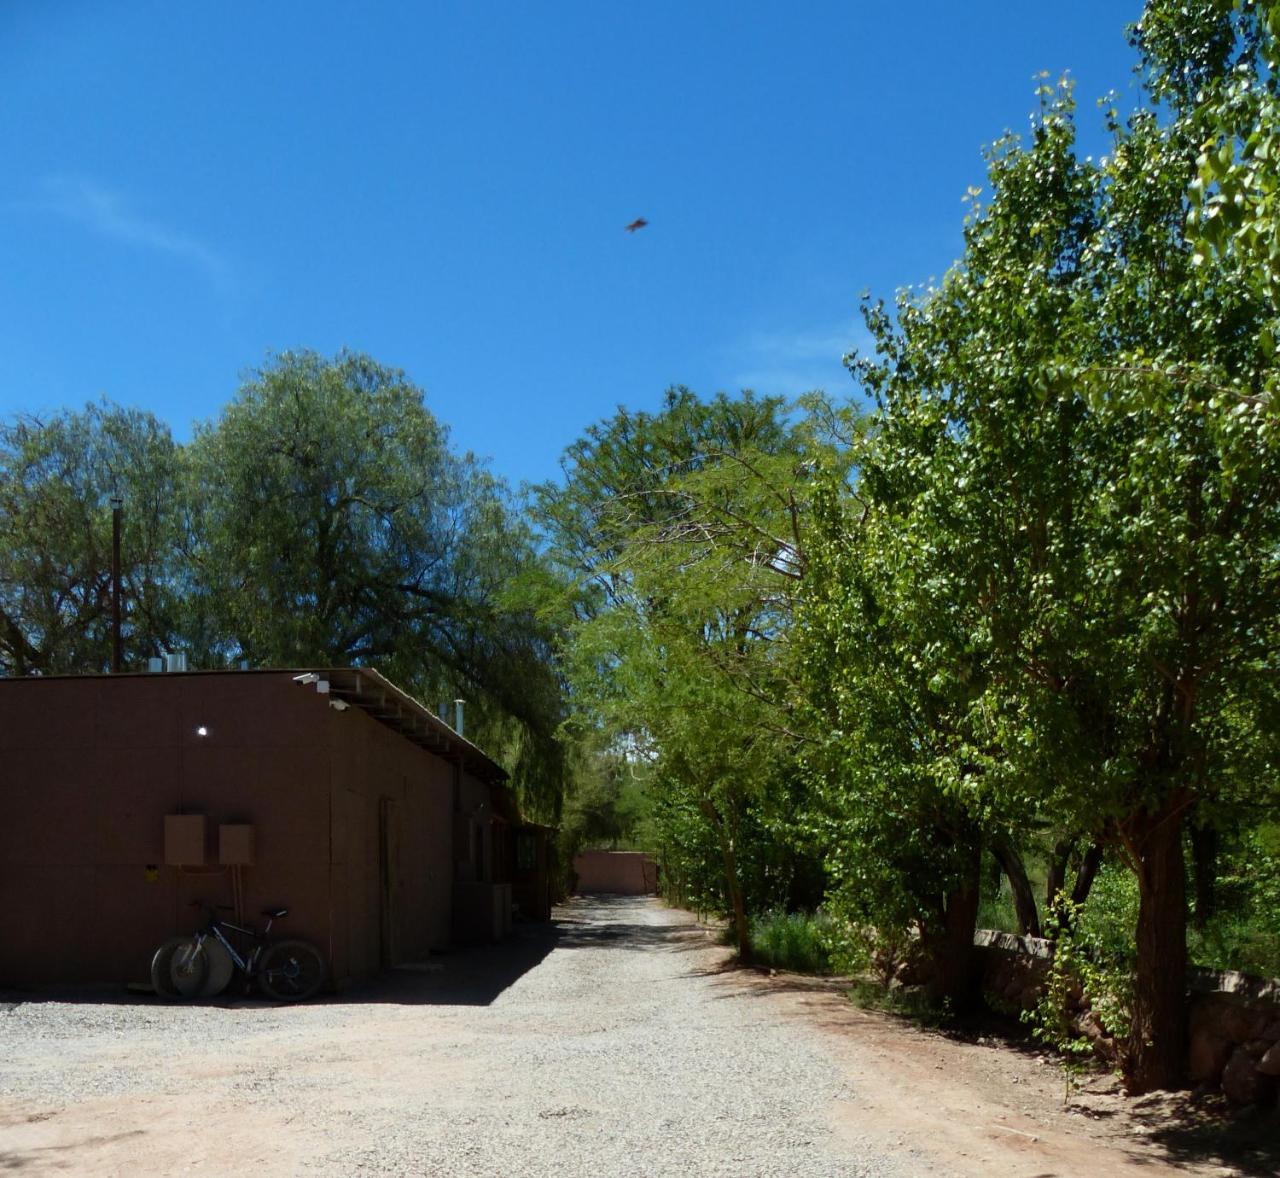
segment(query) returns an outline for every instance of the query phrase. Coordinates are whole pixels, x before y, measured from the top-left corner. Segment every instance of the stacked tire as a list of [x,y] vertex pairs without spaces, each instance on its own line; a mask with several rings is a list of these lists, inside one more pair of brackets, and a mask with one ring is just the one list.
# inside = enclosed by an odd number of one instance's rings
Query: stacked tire
[[234,964],[224,947],[216,941],[206,938],[199,942],[193,937],[175,937],[166,942],[156,951],[151,964],[151,979],[156,995],[174,1000],[215,997],[222,993],[230,981]]

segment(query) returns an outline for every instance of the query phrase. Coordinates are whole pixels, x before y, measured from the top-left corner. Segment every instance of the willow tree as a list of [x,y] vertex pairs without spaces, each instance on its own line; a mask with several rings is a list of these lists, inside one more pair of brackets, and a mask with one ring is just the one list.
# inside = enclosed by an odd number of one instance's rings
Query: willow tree
[[174,647],[179,640],[182,591],[178,556],[182,540],[181,455],[167,428],[149,414],[104,403],[44,419],[20,418],[0,425],[0,669],[9,674],[100,672],[111,668],[112,500],[118,498],[123,507],[122,563],[122,646],[126,666],[136,670],[140,661]]
[[505,487],[471,456],[451,449],[446,429],[427,408],[422,393],[400,372],[347,352],[331,361],[305,351],[280,355],[250,377],[216,422],[199,428],[188,453],[192,605],[208,658],[246,659],[259,664],[360,664],[376,666],[429,699],[448,699],[461,692],[470,700],[469,729],[509,765],[524,800],[543,817],[556,817],[564,766],[556,733],[561,717],[561,690],[551,651],[552,633],[538,615],[548,571]]

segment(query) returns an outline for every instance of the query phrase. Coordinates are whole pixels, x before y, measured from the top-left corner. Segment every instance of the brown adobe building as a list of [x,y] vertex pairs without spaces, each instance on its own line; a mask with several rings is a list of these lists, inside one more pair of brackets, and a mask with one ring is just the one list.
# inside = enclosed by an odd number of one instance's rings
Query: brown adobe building
[[[263,907],[289,907],[274,932],[310,939],[323,949],[339,986],[400,963],[419,961],[455,940],[491,940],[509,928],[517,849],[526,863],[546,856],[545,829],[520,825],[503,769],[436,715],[375,672],[361,667],[0,679],[0,988],[145,979],[154,947],[200,920],[192,901],[232,905],[254,926]],[[532,873],[533,897],[550,890]]]

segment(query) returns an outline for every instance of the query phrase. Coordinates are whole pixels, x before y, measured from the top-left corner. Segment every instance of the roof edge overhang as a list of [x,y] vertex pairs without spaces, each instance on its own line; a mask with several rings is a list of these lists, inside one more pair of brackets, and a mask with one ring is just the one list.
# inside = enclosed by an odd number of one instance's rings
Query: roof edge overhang
[[337,668],[303,668],[300,673],[318,675],[328,680],[330,696],[358,707],[372,717],[428,751],[447,759],[456,759],[477,778],[490,784],[505,785],[510,775],[476,745],[462,736],[429,708],[373,669],[361,667]]
[[31,683],[60,680],[122,680],[188,678],[204,676],[269,675],[298,677],[313,675],[328,682],[331,697],[359,708],[384,725],[428,751],[447,760],[456,760],[476,778],[490,785],[507,785],[510,775],[478,747],[437,716],[432,710],[371,668],[305,666],[244,669],[191,670],[183,672],[127,672],[119,674],[67,674],[0,677],[0,684]]

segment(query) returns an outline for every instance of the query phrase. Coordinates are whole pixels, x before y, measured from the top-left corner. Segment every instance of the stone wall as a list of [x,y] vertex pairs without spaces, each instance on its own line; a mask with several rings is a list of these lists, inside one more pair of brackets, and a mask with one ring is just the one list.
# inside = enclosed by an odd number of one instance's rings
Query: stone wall
[[[1189,1079],[1206,1087],[1218,1087],[1236,1104],[1274,1105],[1280,1083],[1280,980],[1259,979],[1231,971],[1213,971],[1196,968],[1189,971]],[[1032,1008],[1038,999],[1052,959],[1052,942],[990,930],[979,930],[974,939],[982,960],[984,992],[995,1009],[1017,1011]],[[1100,1056],[1113,1060],[1117,1049],[1081,997],[1074,1019],[1079,1031],[1092,1039]]]
[[1052,941],[983,929],[976,932],[975,940],[982,962],[984,992],[994,1009],[1017,1011],[1031,1009],[1037,1002],[1052,959]]

